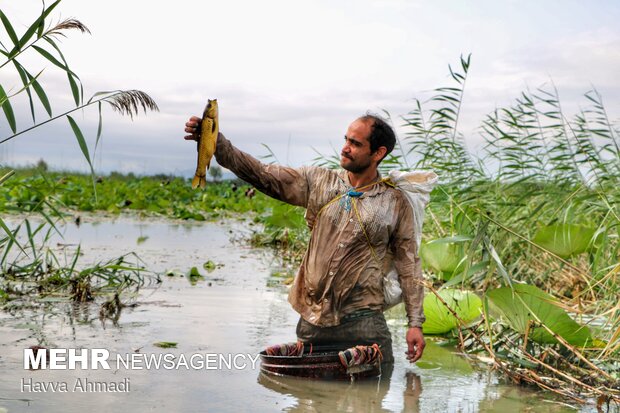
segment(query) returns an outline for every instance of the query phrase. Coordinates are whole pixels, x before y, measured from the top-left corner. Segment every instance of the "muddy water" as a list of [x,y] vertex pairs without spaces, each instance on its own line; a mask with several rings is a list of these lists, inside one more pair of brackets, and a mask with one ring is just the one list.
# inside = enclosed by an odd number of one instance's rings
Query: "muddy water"
[[[340,411],[357,412],[496,412],[531,411],[553,412],[576,411],[543,394],[500,383],[494,373],[473,367],[450,349],[429,342],[424,358],[416,365],[409,365],[405,359],[404,326],[397,320],[388,320],[393,334],[396,362],[392,371],[385,371],[380,379],[354,382],[325,382],[263,375],[252,361],[260,350],[271,344],[295,341],[294,330],[297,317],[286,302],[286,288],[273,283],[270,275],[277,262],[269,252],[251,249],[231,240],[245,229],[240,222],[192,224],[130,218],[106,219],[87,217],[79,228],[72,224],[64,228],[64,238],[55,241],[65,244],[83,244],[83,263],[110,258],[135,250],[148,267],[162,273],[174,269],[182,273],[196,265],[206,278],[192,286],[185,277],[164,277],[159,287],[147,287],[136,297],[125,297],[125,301],[136,305],[124,308],[118,325],[100,323],[97,306],[74,306],[67,302],[48,302],[42,308],[17,306],[0,312],[0,412],[197,411],[218,412],[267,411],[322,412]],[[105,349],[110,352],[109,369],[29,370],[23,369],[23,349],[38,344],[51,348]],[[138,358],[134,368],[116,364],[116,357],[126,360],[136,354],[142,356],[174,355],[170,360],[186,359],[188,367],[174,362],[167,365],[172,369],[148,367]],[[202,270],[202,264],[209,259],[221,267],[210,273]],[[176,348],[162,349],[153,344],[162,341],[178,343]],[[122,392],[94,392],[114,385]]]

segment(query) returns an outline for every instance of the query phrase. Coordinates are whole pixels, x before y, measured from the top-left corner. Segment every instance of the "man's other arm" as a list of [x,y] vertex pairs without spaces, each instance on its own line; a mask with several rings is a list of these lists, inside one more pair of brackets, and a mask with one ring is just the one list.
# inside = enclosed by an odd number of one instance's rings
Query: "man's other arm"
[[409,328],[406,337],[408,348],[407,357],[411,363],[421,358],[425,347],[425,342],[422,331],[422,325],[425,320],[423,309],[424,290],[420,259],[416,251],[417,247],[414,237],[413,215],[410,204],[404,198],[399,213],[398,223],[393,240],[392,246],[394,257],[394,266],[397,271],[402,291],[402,295],[409,324]]

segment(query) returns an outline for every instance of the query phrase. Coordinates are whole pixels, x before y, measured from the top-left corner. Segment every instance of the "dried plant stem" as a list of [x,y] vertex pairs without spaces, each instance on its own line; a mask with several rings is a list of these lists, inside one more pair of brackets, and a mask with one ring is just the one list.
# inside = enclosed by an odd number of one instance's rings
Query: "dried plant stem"
[[538,364],[551,371],[557,375],[562,377],[571,382],[578,385],[594,394],[609,396],[615,400],[620,402],[620,395],[616,394],[609,393],[609,391],[604,391],[598,388],[593,387],[567,374],[540,360],[526,352],[522,353],[533,363]]
[[[560,391],[544,384],[544,381],[529,370],[527,370],[531,375],[539,378],[529,377],[520,373],[513,371],[506,366],[506,364],[498,359],[490,345],[486,343],[476,331],[476,328],[468,328],[466,324],[450,306],[439,294],[430,282],[423,282],[424,286],[436,297],[455,318],[460,324],[462,328],[469,330],[470,334],[478,344],[482,346],[491,357],[495,366],[511,377],[525,380],[546,389],[571,398],[581,403],[585,403],[585,400],[566,392]],[[544,362],[544,357],[537,358],[526,351],[531,324],[535,320],[530,320],[526,329],[525,337],[522,345],[518,346],[514,343],[507,348],[519,358],[519,353],[515,353],[515,349],[520,348],[523,355],[532,362],[545,368],[557,375],[587,390],[593,394],[609,397],[612,399],[620,402],[620,394],[614,394],[614,391],[604,386],[598,388],[591,386],[576,378],[555,368],[549,364]],[[550,329],[539,320],[535,313],[531,312],[539,324],[557,340],[561,344],[594,371],[611,381],[616,379],[595,365],[573,346],[560,336]],[[461,328],[459,329],[459,339],[462,348],[464,341]],[[554,352],[554,355],[559,359],[563,359],[560,355]],[[487,323],[487,330],[490,331],[490,327]]]

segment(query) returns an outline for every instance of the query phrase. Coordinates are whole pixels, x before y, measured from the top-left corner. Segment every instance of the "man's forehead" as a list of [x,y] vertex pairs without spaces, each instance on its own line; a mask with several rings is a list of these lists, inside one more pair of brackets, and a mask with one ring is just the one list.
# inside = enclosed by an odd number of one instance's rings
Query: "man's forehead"
[[358,119],[349,125],[347,132],[346,137],[364,142],[368,142],[371,130],[370,123],[361,119]]

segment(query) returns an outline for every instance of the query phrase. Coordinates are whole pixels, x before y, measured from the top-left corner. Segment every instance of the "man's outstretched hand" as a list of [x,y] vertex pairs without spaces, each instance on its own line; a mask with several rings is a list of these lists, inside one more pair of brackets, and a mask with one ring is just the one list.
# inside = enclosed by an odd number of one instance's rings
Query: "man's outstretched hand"
[[421,358],[425,347],[425,342],[421,327],[410,327],[407,332],[406,336],[407,346],[408,344],[407,358],[412,364]]
[[185,125],[185,132],[189,134],[184,137],[185,140],[192,140],[197,141],[199,134],[199,127],[202,119],[196,116],[192,116]]

